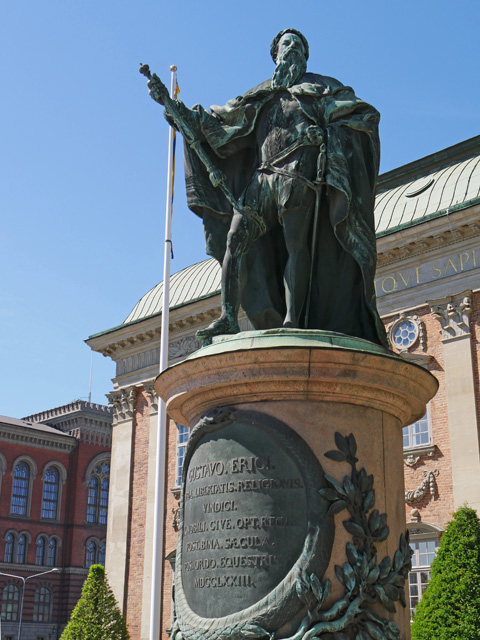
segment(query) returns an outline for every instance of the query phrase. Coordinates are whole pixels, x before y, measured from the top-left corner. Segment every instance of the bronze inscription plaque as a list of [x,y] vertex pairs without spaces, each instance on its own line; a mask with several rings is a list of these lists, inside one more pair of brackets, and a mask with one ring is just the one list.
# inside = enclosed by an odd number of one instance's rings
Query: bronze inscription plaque
[[270,592],[281,582],[300,556],[305,540],[307,525],[307,495],[301,470],[280,439],[258,427],[235,422],[218,431],[204,436],[195,448],[186,468],[183,498],[183,523],[181,565],[182,584],[187,602],[192,611],[203,618],[218,618],[240,611],[256,603]]

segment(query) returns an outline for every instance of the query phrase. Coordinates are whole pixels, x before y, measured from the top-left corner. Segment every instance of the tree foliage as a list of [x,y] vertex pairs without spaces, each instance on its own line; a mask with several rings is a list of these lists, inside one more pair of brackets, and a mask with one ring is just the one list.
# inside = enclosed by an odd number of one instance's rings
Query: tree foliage
[[114,595],[107,581],[104,567],[100,565],[92,565],[82,589],[82,594],[73,611],[70,620],[61,636],[61,640],[128,640],[129,636],[126,625],[119,608]]
[[431,580],[417,608],[412,626],[412,640],[480,640],[480,522],[475,510],[464,506],[454,514],[453,519],[448,525],[440,543],[436,558],[432,563]]

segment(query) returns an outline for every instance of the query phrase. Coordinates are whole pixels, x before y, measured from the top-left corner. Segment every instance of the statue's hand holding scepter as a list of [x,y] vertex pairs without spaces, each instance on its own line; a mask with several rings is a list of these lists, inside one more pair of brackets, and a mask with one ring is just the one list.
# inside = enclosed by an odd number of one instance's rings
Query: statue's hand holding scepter
[[149,94],[154,100],[160,104],[165,105],[165,98],[169,99],[169,93],[167,88],[160,79],[155,73],[152,75],[148,64],[141,64],[139,71],[141,74],[148,78],[149,82],[148,81]]

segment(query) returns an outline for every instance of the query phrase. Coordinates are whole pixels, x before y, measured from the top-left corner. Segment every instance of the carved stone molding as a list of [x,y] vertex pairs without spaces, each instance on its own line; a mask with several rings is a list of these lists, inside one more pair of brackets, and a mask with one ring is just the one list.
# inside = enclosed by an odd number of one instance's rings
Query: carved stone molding
[[197,340],[194,335],[190,336],[187,336],[177,341],[170,343],[169,348],[169,359],[173,359],[188,355],[194,352],[200,348],[200,344]]
[[144,385],[146,393],[148,396],[150,404],[152,410],[158,411],[158,397],[155,391],[154,386],[154,380],[150,380],[152,381],[145,382]]
[[135,405],[137,390],[137,386],[132,386],[112,392],[107,395],[109,402],[113,407],[113,417],[114,425],[120,421],[132,418]]
[[[159,364],[160,349],[158,345],[157,347],[120,359],[117,364],[117,375],[123,375]],[[169,344],[169,352],[168,354],[169,360],[187,356],[195,351],[200,347],[200,343],[196,339],[194,335],[184,337]]]
[[[391,348],[401,354],[410,350],[419,342],[423,352],[426,352],[426,335],[424,323],[421,320],[417,315],[403,312],[393,318],[392,322],[387,327],[387,334],[390,345]],[[399,344],[395,339],[397,331],[406,320],[413,329],[408,333],[411,337],[406,345]]]
[[468,290],[458,294],[435,300],[428,301],[434,316],[441,324],[442,340],[447,341],[452,339],[470,335],[470,317],[472,310],[471,301],[472,291]]
[[405,491],[405,502],[408,504],[415,504],[420,502],[429,494],[435,498],[437,494],[436,478],[440,472],[436,469],[433,471],[424,471],[423,473],[424,481],[415,489]]
[[404,451],[404,462],[407,466],[411,467],[415,466],[420,459],[424,456],[432,457],[435,453],[436,445],[429,445],[427,446],[420,447],[413,449]]
[[480,235],[480,223],[473,221],[466,224],[460,225],[454,229],[446,229],[434,235],[429,236],[420,240],[413,240],[400,247],[395,247],[381,251],[381,239],[377,262],[377,266],[380,267],[397,262],[399,262],[411,256],[423,253],[455,244],[462,240],[476,237]]

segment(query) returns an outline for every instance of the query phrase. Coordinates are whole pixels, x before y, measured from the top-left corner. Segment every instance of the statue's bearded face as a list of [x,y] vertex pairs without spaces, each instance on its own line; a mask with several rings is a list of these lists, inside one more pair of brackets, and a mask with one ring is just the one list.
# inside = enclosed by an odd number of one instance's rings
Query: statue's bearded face
[[304,75],[307,65],[303,45],[299,37],[292,33],[286,33],[280,40],[277,47],[276,66],[273,76],[273,86],[277,88],[287,88],[293,85]]

